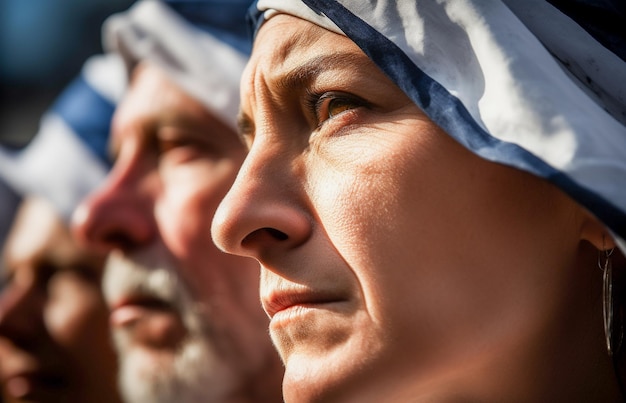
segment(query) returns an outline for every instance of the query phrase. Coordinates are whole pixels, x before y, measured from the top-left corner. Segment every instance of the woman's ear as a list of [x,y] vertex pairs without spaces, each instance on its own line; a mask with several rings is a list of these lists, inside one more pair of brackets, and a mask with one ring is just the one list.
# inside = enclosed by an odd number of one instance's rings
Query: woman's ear
[[598,250],[608,250],[616,247],[616,243],[608,229],[599,221],[585,210],[581,228],[581,239],[588,241]]

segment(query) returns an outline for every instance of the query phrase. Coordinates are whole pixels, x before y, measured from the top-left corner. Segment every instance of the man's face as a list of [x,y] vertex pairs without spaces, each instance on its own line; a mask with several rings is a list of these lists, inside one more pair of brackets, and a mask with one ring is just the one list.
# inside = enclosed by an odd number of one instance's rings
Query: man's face
[[[194,349],[202,349],[215,365],[203,363],[196,376],[205,395],[200,400],[221,399],[261,389],[271,398],[279,396],[282,368],[266,332],[268,321],[258,301],[258,272],[255,261],[222,253],[214,246],[210,234],[210,226],[216,207],[232,183],[246,152],[234,132],[208,112],[203,105],[183,92],[157,68],[148,64],[140,64],[135,70],[129,92],[116,111],[113,122],[111,143],[115,164],[105,184],[78,209],[74,217],[77,236],[92,245],[116,252],[107,270],[106,293],[113,311],[111,318],[122,355],[123,372],[134,373],[143,381],[160,383],[158,376],[169,378],[178,376],[174,367],[185,361],[184,355],[197,355]],[[201,317],[201,324],[190,330],[190,323]],[[134,285],[122,285],[133,277],[139,278]],[[179,293],[178,283],[184,284],[186,290]],[[143,284],[156,284],[142,290]],[[190,344],[203,347],[184,348]],[[157,388],[153,394],[165,393]]]
[[2,391],[7,402],[76,402],[113,403],[119,401],[115,389],[116,367],[115,355],[110,346],[108,323],[108,311],[100,289],[100,284],[104,263],[104,256],[96,254],[77,245],[70,236],[69,230],[52,206],[40,199],[27,199],[20,208],[3,253],[3,259],[6,266],[5,282],[0,299],[0,375]]

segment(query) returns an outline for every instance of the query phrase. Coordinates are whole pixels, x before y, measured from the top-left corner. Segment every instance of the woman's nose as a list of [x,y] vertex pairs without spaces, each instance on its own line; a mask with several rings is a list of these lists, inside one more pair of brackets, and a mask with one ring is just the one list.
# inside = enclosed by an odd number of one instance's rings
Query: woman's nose
[[243,164],[233,185],[219,206],[213,220],[212,229],[213,238],[218,247],[228,253],[255,258],[262,261],[277,253],[284,252],[305,242],[311,236],[311,221],[306,209],[302,181],[287,162],[259,146],[258,149],[252,148]]
[[154,203],[154,194],[153,189],[158,179],[155,175],[148,174],[142,177],[132,172],[133,167],[118,166],[117,162],[102,187],[86,198],[76,210],[72,218],[72,230],[77,239],[89,247],[102,252],[107,252],[114,249],[131,250],[145,246],[152,242],[156,233],[156,226],[153,209]]

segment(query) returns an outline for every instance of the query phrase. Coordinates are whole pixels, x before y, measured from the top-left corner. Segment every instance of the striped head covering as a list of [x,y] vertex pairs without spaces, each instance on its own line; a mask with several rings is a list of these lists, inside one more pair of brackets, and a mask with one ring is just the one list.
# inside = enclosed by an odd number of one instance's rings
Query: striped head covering
[[107,172],[110,165],[107,154],[107,145],[111,118],[116,104],[121,97],[126,86],[126,78],[121,60],[117,55],[99,55],[88,59],[77,78],[68,85],[41,119],[39,131],[25,148],[18,150],[0,148],[0,177],[19,194],[24,195],[34,194],[48,199],[65,219],[69,219],[74,208],[88,192],[100,184]]
[[348,37],[436,123],[455,139],[480,157],[520,169],[550,181],[591,212],[611,230],[622,250],[626,252],[626,13],[626,5],[617,1],[499,0],[260,0],[250,11],[250,20],[257,31],[265,20],[279,13],[291,14]]
[[189,94],[200,101],[226,124],[235,129],[239,103],[239,80],[251,48],[245,17],[252,0],[173,0],[163,1],[145,0],[137,3],[126,12],[111,17],[103,24],[103,42],[106,50],[121,55],[129,73],[138,62],[145,61],[156,64]]
[[35,194],[51,200],[64,218],[69,219],[74,209],[82,199],[102,182],[111,165],[108,154],[108,141],[111,119],[116,106],[125,92],[132,69],[139,61],[147,60],[158,65],[187,92],[198,99],[227,124],[234,128],[239,100],[239,79],[251,47],[245,19],[251,0],[171,0],[165,1],[141,0],[126,11],[110,16],[103,25],[103,40],[106,54],[93,57],[86,62],[79,76],[68,86],[42,118],[39,131],[30,143],[23,150],[11,150],[0,148],[0,178],[21,194]]

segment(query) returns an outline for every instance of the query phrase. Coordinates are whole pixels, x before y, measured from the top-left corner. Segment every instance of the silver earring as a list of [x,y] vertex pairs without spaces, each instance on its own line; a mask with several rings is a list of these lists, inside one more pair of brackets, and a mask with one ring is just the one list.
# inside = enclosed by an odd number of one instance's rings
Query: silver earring
[[[599,251],[598,262],[598,266],[603,272],[603,288],[602,292],[603,304],[603,318],[606,344],[609,357],[612,357],[616,349],[615,341],[613,335],[614,306],[613,295],[613,281],[612,264],[610,258],[614,250],[614,248]],[[604,257],[604,263],[602,261]]]

